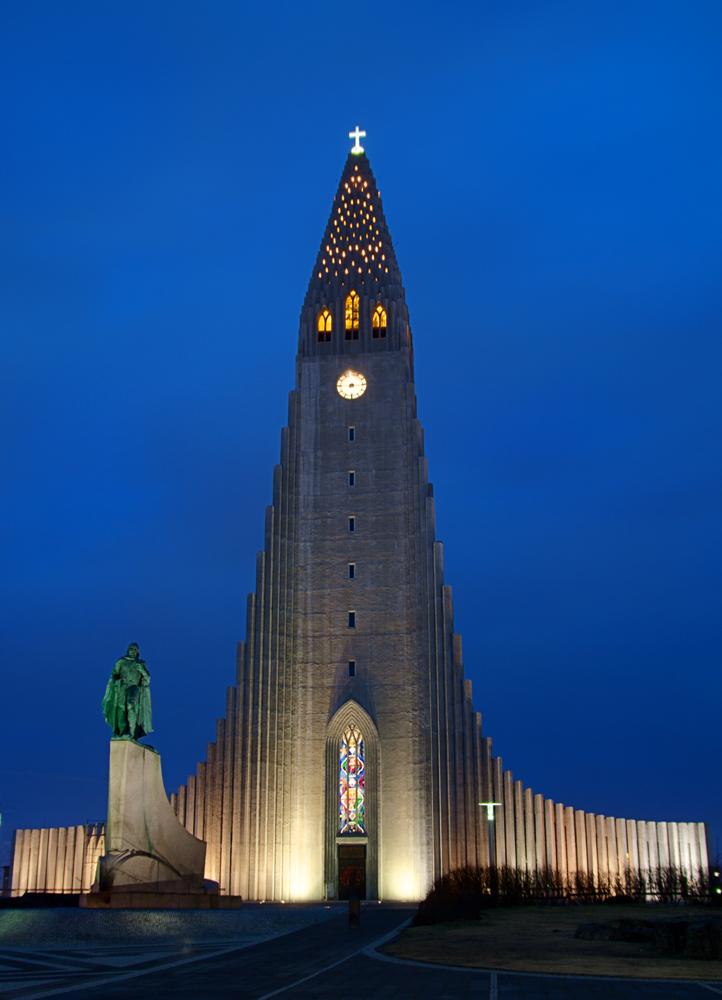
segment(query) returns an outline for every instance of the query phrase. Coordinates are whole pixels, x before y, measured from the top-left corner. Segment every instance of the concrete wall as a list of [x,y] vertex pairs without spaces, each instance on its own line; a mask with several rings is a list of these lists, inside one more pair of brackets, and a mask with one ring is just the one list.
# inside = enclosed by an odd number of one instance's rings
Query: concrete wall
[[[363,735],[374,758],[367,775],[367,890],[372,897],[411,899],[423,896],[436,875],[459,865],[488,862],[488,847],[477,803],[482,799],[483,745],[480,717],[473,710],[471,684],[464,677],[460,637],[454,633],[451,588],[444,583],[443,548],[435,538],[434,503],[416,408],[410,349],[397,323],[384,344],[353,343],[298,357],[297,387],[289,397],[289,423],[281,434],[281,464],[274,469],[273,504],[267,509],[265,547],[258,555],[256,591],[248,599],[246,643],[239,643],[236,686],[227,690],[225,718],[218,720],[215,743],[208,744],[205,760],[171,799],[178,817],[188,830],[208,843],[206,877],[219,882],[222,891],[252,899],[318,899],[335,874],[338,807],[329,758],[329,733],[343,707],[356,705],[371,721]],[[361,399],[345,400],[336,391],[337,378],[351,366],[364,373],[368,387]],[[356,677],[348,677],[348,660],[356,661]],[[356,628],[346,625],[350,610],[356,612]],[[356,485],[348,487],[348,471],[355,471]],[[355,579],[348,577],[348,563],[356,563]],[[348,517],[356,517],[356,531],[348,531]],[[355,441],[348,442],[348,426],[355,427]]]
[[635,876],[648,879],[651,874],[674,868],[693,883],[702,872],[705,877],[712,862],[709,828],[703,823],[645,822],[586,813],[534,794],[519,781],[513,783],[511,771],[504,771],[500,757],[491,758],[491,771],[501,775],[502,794],[496,798],[495,819],[488,832],[495,864],[519,869],[553,873],[572,885],[578,875],[590,878],[595,886],[608,883],[618,891],[624,891]]
[[105,853],[105,824],[90,824],[86,826],[37,830],[15,830],[11,877],[11,895],[20,896],[27,892],[72,893],[88,892],[95,878],[98,858]]

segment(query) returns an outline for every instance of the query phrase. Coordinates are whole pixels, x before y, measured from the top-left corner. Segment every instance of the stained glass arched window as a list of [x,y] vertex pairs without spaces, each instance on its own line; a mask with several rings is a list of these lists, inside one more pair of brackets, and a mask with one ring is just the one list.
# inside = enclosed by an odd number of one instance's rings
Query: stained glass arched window
[[360,730],[351,726],[344,734],[340,748],[339,787],[339,830],[340,834],[349,833],[365,834],[364,769],[364,742]]
[[379,304],[374,311],[372,318],[373,339],[386,338],[387,319],[386,312],[383,307]]
[[323,343],[331,341],[332,319],[330,312],[327,308],[323,308],[318,317],[318,342]]
[[359,296],[353,289],[346,298],[345,307],[345,336],[346,340],[358,340],[359,336]]

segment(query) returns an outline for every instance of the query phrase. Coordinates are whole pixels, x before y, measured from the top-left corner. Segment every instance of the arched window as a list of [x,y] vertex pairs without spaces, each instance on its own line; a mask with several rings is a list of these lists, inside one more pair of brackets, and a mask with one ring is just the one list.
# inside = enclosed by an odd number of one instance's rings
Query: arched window
[[373,339],[381,339],[386,338],[387,319],[385,310],[379,303],[374,311],[372,318]]
[[332,318],[330,313],[327,308],[323,308],[318,317],[318,343],[331,342]]
[[358,340],[359,334],[359,297],[355,291],[351,291],[346,299],[345,310],[345,340]]
[[358,728],[350,727],[345,732],[341,742],[340,751],[339,786],[339,830],[340,834],[349,833],[365,834],[364,797],[364,741]]

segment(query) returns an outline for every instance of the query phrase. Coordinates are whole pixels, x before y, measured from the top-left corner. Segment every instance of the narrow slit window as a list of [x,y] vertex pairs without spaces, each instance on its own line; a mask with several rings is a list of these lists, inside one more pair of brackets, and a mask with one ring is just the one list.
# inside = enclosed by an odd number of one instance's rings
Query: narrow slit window
[[327,343],[331,341],[332,319],[330,312],[327,308],[323,308],[318,317],[318,343]]
[[356,660],[348,660],[348,677],[356,677]]
[[387,317],[385,309],[379,304],[375,309],[372,318],[372,335],[373,339],[386,339]]
[[348,531],[353,533],[354,531],[355,533],[355,518],[356,517],[352,516],[348,518]]
[[351,425],[348,429],[348,441],[351,442],[355,442],[355,427]]
[[348,578],[352,580],[356,578],[356,563],[348,563]]
[[349,471],[348,474],[348,486],[352,487],[355,486],[355,471]]
[[348,611],[348,628],[356,628],[356,611]]

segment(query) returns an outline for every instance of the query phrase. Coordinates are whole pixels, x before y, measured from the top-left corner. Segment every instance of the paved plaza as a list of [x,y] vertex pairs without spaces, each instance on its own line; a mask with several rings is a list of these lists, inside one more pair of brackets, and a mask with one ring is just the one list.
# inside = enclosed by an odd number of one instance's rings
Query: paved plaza
[[[400,961],[380,954],[375,947],[410,918],[412,908],[366,904],[362,909],[361,929],[350,931],[345,907],[274,910],[250,906],[241,914],[228,914],[229,920],[213,921],[215,915],[133,914],[137,929],[114,940],[106,935],[95,941],[52,939],[46,948],[39,940],[13,946],[0,932],[0,997],[4,1000],[33,1000],[58,995],[85,1000],[126,1000],[130,997],[167,998],[171,1000],[268,1000],[276,996],[289,1000],[320,998],[463,1000],[636,1000],[643,998],[709,998],[722,995],[722,982],[685,982],[546,976],[446,968]],[[56,924],[69,916],[69,925],[82,922],[76,911],[54,911]],[[159,928],[165,923],[175,929],[161,941]],[[25,911],[26,927],[31,927],[33,911]],[[145,940],[139,932],[144,917],[148,932]],[[101,914],[117,922],[120,914]]]

